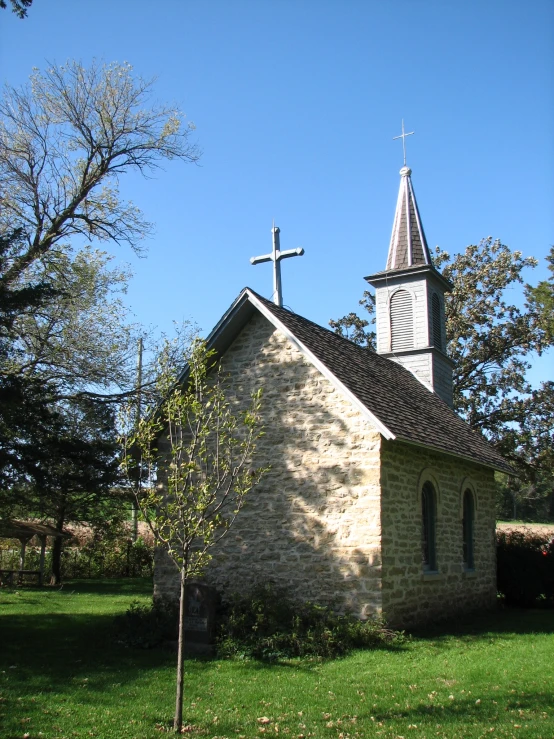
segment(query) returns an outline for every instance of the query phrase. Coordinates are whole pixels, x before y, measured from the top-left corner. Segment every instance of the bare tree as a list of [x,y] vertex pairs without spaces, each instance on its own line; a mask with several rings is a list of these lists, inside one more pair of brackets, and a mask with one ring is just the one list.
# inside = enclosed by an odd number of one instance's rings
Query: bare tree
[[183,115],[173,107],[150,103],[153,81],[134,76],[132,68],[128,63],[94,64],[87,69],[78,61],[69,61],[63,66],[52,65],[43,73],[35,69],[30,79],[30,85],[19,89],[6,85],[0,105],[0,234],[21,227],[26,237],[19,249],[11,254],[1,279],[7,284],[19,279],[29,265],[55,249],[64,249],[74,237],[130,244],[135,249],[152,228],[137,207],[121,198],[119,190],[119,176],[133,169],[145,176],[150,176],[163,160],[175,158],[196,163],[201,153],[190,139],[194,124],[183,125]]

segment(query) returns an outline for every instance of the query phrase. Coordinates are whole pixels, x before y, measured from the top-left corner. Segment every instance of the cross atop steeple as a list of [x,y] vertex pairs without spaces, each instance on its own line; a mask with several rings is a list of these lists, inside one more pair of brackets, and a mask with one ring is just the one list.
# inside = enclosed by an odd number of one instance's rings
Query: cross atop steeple
[[406,155],[405,138],[410,135],[412,135],[416,132],[413,132],[405,133],[404,128],[404,122],[402,118],[402,134],[393,138],[393,141],[397,139],[402,138],[403,150],[404,163],[404,167],[406,167]]
[[279,240],[280,229],[273,223],[272,230],[272,238],[273,246],[272,253],[257,257],[251,257],[250,262],[254,265],[269,261],[273,261],[273,302],[281,308],[283,303],[282,296],[281,273],[280,260],[295,256],[302,256],[305,250],[301,248],[283,251],[280,250],[280,238]]

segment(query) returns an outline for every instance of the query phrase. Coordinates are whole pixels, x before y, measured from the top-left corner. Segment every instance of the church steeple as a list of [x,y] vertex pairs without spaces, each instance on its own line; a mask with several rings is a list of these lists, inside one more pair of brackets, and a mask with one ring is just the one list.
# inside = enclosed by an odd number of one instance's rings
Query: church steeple
[[433,266],[411,180],[411,170],[405,165],[400,171],[401,179],[386,269],[365,279],[375,287],[377,352],[401,364],[414,373],[417,378],[435,392],[450,406],[453,401],[452,374],[452,362],[446,353],[446,335],[444,305],[444,294],[452,289],[451,283]]
[[391,239],[389,249],[386,270],[395,270],[418,265],[431,265],[432,263],[411,180],[411,169],[404,165],[400,171],[401,179]]

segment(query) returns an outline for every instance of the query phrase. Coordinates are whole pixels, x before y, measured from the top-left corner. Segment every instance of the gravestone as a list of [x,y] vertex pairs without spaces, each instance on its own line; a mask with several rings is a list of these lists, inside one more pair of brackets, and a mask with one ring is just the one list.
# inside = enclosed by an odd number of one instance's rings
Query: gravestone
[[217,596],[215,588],[201,583],[192,582],[187,584],[185,594],[185,612],[184,623],[185,651],[191,654],[209,654],[213,652],[213,646],[215,635],[215,616]]

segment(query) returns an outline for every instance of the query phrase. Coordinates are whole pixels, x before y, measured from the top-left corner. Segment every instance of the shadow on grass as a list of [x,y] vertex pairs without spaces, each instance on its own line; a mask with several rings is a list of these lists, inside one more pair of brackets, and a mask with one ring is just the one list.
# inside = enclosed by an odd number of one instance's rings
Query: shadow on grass
[[[386,736],[398,736],[393,722],[410,723],[410,728],[431,729],[430,733],[423,736],[445,735],[458,737],[483,735],[487,725],[498,728],[507,723],[511,730],[515,722],[534,731],[524,736],[545,737],[550,734],[536,733],[539,721],[551,712],[552,702],[550,693],[534,691],[516,695],[503,691],[495,691],[494,696],[485,695],[477,704],[475,698],[456,699],[443,704],[439,702],[416,705],[410,708],[395,707],[388,710],[380,710],[378,706],[367,709],[356,708],[356,725],[351,724],[355,736],[371,736],[393,730],[392,734],[387,732]],[[240,732],[249,736],[260,730],[253,717],[241,721],[222,713],[217,724],[218,737],[233,736]],[[310,722],[313,736],[336,736],[340,729],[337,723],[331,728],[328,723],[329,716],[318,710],[311,717],[309,707],[303,720]],[[291,718],[284,717],[271,722],[281,724],[281,730],[297,726],[298,719],[293,710]],[[202,734],[205,727],[211,735],[211,726],[201,719],[199,729]],[[349,723],[348,718],[342,723],[345,731],[338,736],[351,736],[347,729]],[[362,725],[366,728],[367,733],[360,734],[356,727]],[[274,713],[270,707],[264,710],[269,715]],[[171,731],[171,724],[166,722],[167,731]],[[382,721],[383,731],[377,729]],[[294,731],[292,736],[299,736]],[[164,723],[160,717],[160,724]],[[440,727],[442,731],[435,731]]]
[[73,591],[85,594],[110,595],[152,596],[153,590],[152,578],[103,578],[101,579],[90,579],[69,580],[65,582],[60,586],[52,586],[54,590],[59,589]]
[[412,637],[419,639],[431,639],[435,641],[452,637],[468,640],[488,639],[513,635],[536,634],[554,634],[554,610],[539,609],[500,608],[494,611],[477,613],[459,619],[455,619],[426,626],[411,632]]
[[[172,670],[176,663],[176,655],[172,650],[162,649],[141,650],[127,648],[116,641],[113,615],[68,614],[6,615],[1,618],[2,648],[0,655],[0,673],[5,672],[12,686],[19,684],[26,694],[70,692],[83,685],[92,702],[94,693],[99,693],[143,679],[149,671]],[[186,673],[191,677],[203,672],[209,665],[200,660],[187,660]]]
[[[460,731],[463,724],[474,725],[476,721],[489,722],[505,718],[510,711],[518,712],[521,717],[521,712],[551,712],[552,704],[552,698],[550,692],[528,691],[523,694],[515,694],[505,691],[495,691],[494,695],[483,695],[482,700],[476,697],[451,700],[447,700],[446,704],[442,704],[438,701],[431,703],[421,704],[408,709],[393,709],[384,711],[374,708],[371,712],[376,721],[387,721],[395,719],[401,719],[417,725],[421,722],[444,725],[455,724]],[[359,718],[363,718],[363,713],[358,713]]]
[[68,580],[56,585],[46,584],[40,587],[36,585],[26,584],[7,586],[0,588],[0,593],[7,595],[17,592],[21,594],[40,593],[46,594],[60,592],[76,592],[85,594],[108,595],[152,596],[153,590],[152,578],[103,578],[101,579],[84,579]]
[[296,670],[307,671],[311,670],[323,664],[331,662],[338,662],[352,656],[355,652],[400,653],[409,648],[410,640],[399,643],[383,643],[365,647],[355,646],[341,654],[333,656],[320,656],[306,655],[302,657],[277,657],[273,658],[249,657],[243,660],[236,657],[230,660],[239,665],[242,661],[250,670],[254,667],[261,671],[268,670],[275,666],[283,667],[287,668],[290,667]]

